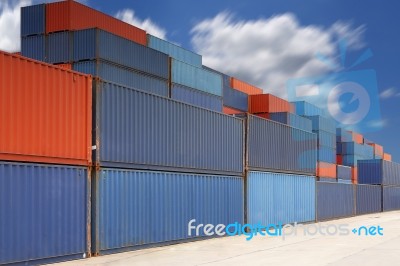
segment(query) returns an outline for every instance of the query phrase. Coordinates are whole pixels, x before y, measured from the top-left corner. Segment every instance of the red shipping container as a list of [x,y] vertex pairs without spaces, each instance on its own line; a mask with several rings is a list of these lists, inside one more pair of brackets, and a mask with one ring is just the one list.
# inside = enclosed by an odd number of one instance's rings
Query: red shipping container
[[358,171],[357,167],[351,167],[352,173],[352,183],[354,184],[358,184]]
[[289,112],[294,113],[294,107],[292,104],[285,100],[270,94],[260,94],[256,95],[250,95],[249,98],[249,112],[253,114],[258,113],[268,113],[285,112]]
[[236,114],[240,114],[244,113],[243,111],[239,110],[229,107],[223,106],[223,113],[226,114],[231,115]]
[[230,81],[231,85],[231,87],[235,89],[250,95],[262,94],[263,92],[263,90],[238,79],[231,77]]
[[37,162],[78,165],[87,165],[91,164],[92,96],[92,80],[90,76],[71,71],[4,52],[0,52],[0,160]]
[[374,149],[374,154],[379,156],[383,158],[384,154],[383,150],[383,146],[379,145],[375,143],[368,143],[368,145],[372,146]]
[[338,165],[329,163],[323,162],[318,162],[317,167],[317,175],[318,177],[331,178],[336,179],[337,175],[337,166]]
[[268,113],[258,113],[254,115],[267,119],[270,119],[270,114]]
[[336,161],[338,162],[336,162],[338,165],[342,165],[343,163],[343,159],[342,155],[336,155]]
[[46,33],[62,31],[69,31],[86,29],[91,28],[98,28],[143,45],[147,45],[147,37],[145,31],[115,18],[72,0],[65,1],[46,4]]
[[387,161],[392,161],[392,156],[390,154],[386,153],[384,153],[383,159]]

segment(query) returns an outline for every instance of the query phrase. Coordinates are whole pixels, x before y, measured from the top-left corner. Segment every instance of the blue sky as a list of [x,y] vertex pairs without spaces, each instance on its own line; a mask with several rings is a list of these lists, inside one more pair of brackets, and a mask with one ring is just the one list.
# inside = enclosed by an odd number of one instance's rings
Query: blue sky
[[[400,37],[397,28],[400,23],[398,12],[399,5],[397,1],[342,1],[315,0],[301,1],[296,0],[264,1],[258,0],[248,1],[216,0],[190,1],[121,0],[105,1],[86,0],[87,4],[108,14],[124,16],[125,20],[146,27],[172,41],[203,54],[205,63],[226,73],[246,80],[261,87],[267,92],[273,92],[284,98],[284,85],[287,78],[311,76],[327,73],[326,67],[315,59],[315,53],[320,52],[338,60],[337,40],[344,37],[348,39],[350,44],[346,60],[351,65],[367,47],[372,50],[374,56],[351,70],[375,69],[377,76],[383,128],[374,132],[364,133],[367,138],[384,145],[386,151],[394,155],[394,160],[400,161],[400,119],[400,82],[398,78],[400,67]],[[0,17],[0,33],[2,30],[2,23]],[[122,13],[128,9],[131,13]],[[43,1],[34,0],[35,4]]]

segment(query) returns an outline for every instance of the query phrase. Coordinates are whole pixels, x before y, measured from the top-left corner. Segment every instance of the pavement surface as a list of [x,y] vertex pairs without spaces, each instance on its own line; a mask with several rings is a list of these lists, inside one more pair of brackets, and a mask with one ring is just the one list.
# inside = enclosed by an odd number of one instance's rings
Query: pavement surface
[[[298,229],[297,236],[289,235],[285,237],[255,236],[250,241],[246,241],[246,236],[223,237],[174,245],[153,248],[61,263],[53,264],[59,266],[113,266],[136,265],[230,265],[280,265],[301,266],[324,265],[355,266],[359,265],[366,266],[372,265],[391,266],[400,265],[400,211],[366,215],[314,224],[305,225],[310,227]],[[305,231],[314,234],[316,226],[324,226],[321,232],[333,234],[340,224],[350,230],[347,235],[322,235],[318,233],[314,235],[304,235]],[[360,234],[352,232],[353,228],[358,230],[362,225],[370,231],[365,235],[366,230],[362,228]],[[291,227],[283,231],[287,234],[294,231]],[[379,235],[378,226],[384,229],[379,231],[384,235]]]

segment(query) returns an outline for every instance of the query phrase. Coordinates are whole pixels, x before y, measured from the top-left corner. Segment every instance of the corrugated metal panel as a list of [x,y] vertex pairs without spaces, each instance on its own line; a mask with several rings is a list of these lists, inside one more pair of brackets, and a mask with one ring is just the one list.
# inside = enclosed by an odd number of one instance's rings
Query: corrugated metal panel
[[15,56],[4,52],[0,52],[0,156],[0,160],[43,162],[80,165],[88,165],[91,161],[91,144],[92,80],[89,76],[83,75],[47,64],[42,64],[19,56]]
[[224,86],[223,91],[223,102],[225,106],[229,106],[235,109],[237,109],[246,112],[248,111],[248,95],[240,91]]
[[316,171],[317,153],[317,140],[315,134],[294,128],[274,121],[268,120],[251,115],[249,115],[247,120],[248,126],[247,139],[248,153],[248,168],[255,170],[262,170],[290,172],[305,173],[315,175]]
[[347,180],[351,180],[352,176],[351,167],[347,166],[339,165],[337,165],[337,177],[338,179]]
[[243,114],[243,111],[236,109],[225,106],[223,106],[223,113],[226,114],[230,115]]
[[196,106],[200,107],[219,112],[222,112],[222,97],[206,93],[199,90],[194,89],[184,86],[176,84],[172,84],[171,93],[171,98],[175,100],[180,101]]
[[179,84],[193,88],[215,95],[222,96],[222,76],[213,72],[209,71],[205,69],[190,65],[172,58],[171,64],[172,64],[171,82]]
[[349,180],[337,179],[338,184],[339,183],[352,184],[352,180]]
[[297,101],[295,102],[290,102],[295,106],[295,110],[297,115],[306,116],[325,116],[325,111],[320,108],[310,103],[303,101]]
[[263,90],[245,82],[233,77],[231,77],[230,82],[230,86],[235,89],[250,95],[262,94],[263,92]]
[[331,178],[336,179],[337,175],[337,173],[336,164],[323,162],[318,162],[317,167],[317,175],[318,177]]
[[317,182],[317,221],[333,219],[353,216],[355,213],[355,194],[354,185],[348,184],[339,183]]
[[[336,183],[338,182],[338,179],[334,178],[326,177],[317,177],[317,181],[325,182]],[[351,185],[351,180],[350,183]],[[346,183],[348,183],[347,181]]]
[[31,35],[34,35],[45,34],[45,4],[38,4],[40,5],[35,5],[24,7],[21,8],[21,36],[24,37]]
[[336,163],[336,150],[332,148],[328,147],[318,147],[317,150],[317,160],[323,162],[331,163],[332,164]]
[[337,138],[337,142],[350,142],[352,141],[352,137],[351,133],[346,130],[342,128],[337,128],[336,130]]
[[400,210],[400,187],[392,186],[383,186],[383,211]]
[[74,1],[64,1],[62,2],[50,3],[46,5],[46,33],[62,31],[81,30],[91,28],[98,28],[143,45],[147,45],[146,35],[145,31],[134,26],[117,19]]
[[179,46],[151,35],[147,33],[147,45],[151,48],[159,51],[169,55],[170,56],[178,60],[198,67],[202,67],[202,56]]
[[310,176],[282,174],[265,172],[252,172],[248,172],[247,181],[247,219],[246,223],[267,225],[272,224],[284,224],[298,222],[306,222],[315,220],[315,177]]
[[342,142],[337,145],[341,145],[341,153],[347,155],[358,155],[366,159],[373,159],[374,155],[373,147],[369,145],[364,144],[360,144],[353,142]]
[[222,76],[223,86],[224,88],[228,88],[232,89],[231,84],[231,77],[221,72],[211,68],[203,65],[202,68],[206,70],[210,71]]
[[168,84],[168,80],[156,78],[152,76],[142,74],[131,69],[122,67],[105,61],[99,60],[93,60],[91,61],[86,61],[73,64],[73,69],[80,72],[89,74],[95,77],[101,78],[101,79],[106,81],[141,90],[156,94],[163,96],[168,96],[169,92]]
[[196,172],[241,174],[243,170],[243,157],[244,151],[243,147],[244,135],[243,121],[240,119],[175,101],[162,97],[104,82],[97,82],[97,89],[97,142],[97,146],[99,150],[97,161],[102,165],[109,166],[139,167],[147,169],[159,168],[163,169],[178,168]]
[[256,95],[249,95],[249,112],[254,114],[255,113],[264,113],[285,112],[290,112],[294,113],[294,106],[285,100],[275,96],[271,94],[258,94]]
[[366,184],[375,184],[392,185],[396,185],[400,186],[400,164],[383,160],[376,159],[372,160],[366,160],[358,161],[359,177],[359,183]]
[[94,241],[93,245],[96,252],[102,253],[113,252],[117,249],[146,245],[193,238],[188,235],[188,222],[193,219],[197,219],[195,224],[228,224],[236,222],[243,223],[243,179],[239,177],[186,174],[182,173],[160,172],[113,169],[101,169],[96,178],[95,205]]
[[312,124],[310,120],[306,118],[296,115],[292,113],[284,112],[280,112],[276,113],[270,113],[268,118],[277,122],[283,123],[290,126],[310,132],[312,131]]
[[343,163],[341,164],[348,166],[357,166],[357,163],[362,160],[366,160],[373,159],[370,157],[365,157],[358,155],[343,155],[342,157],[343,159]]
[[[318,146],[322,146],[331,148],[336,150],[336,135],[325,131],[320,131],[322,130],[317,131],[313,130],[313,133],[317,134],[318,140]],[[335,154],[336,156],[336,153]]]
[[381,186],[365,185],[356,185],[356,214],[359,215],[371,213],[381,212],[382,210],[382,188]]
[[47,61],[51,63],[65,63],[72,62],[72,32],[59,32],[57,33],[49,34],[47,38],[47,45],[48,57]]
[[[98,29],[86,29],[88,30],[76,31],[74,32],[73,45],[73,57],[74,61],[97,59],[102,59],[135,69],[149,74],[168,79],[169,75],[169,59],[168,55],[142,45],[130,41],[105,31]],[[114,48],[118,46],[118,50]]]
[[311,120],[312,122],[312,129],[315,131],[324,131],[332,134],[336,136],[336,122],[335,120],[331,118],[327,118],[319,115],[315,115],[313,116],[304,116],[307,118]]
[[48,165],[13,163],[0,162],[0,264],[19,263],[26,265],[32,265],[38,263],[36,260],[52,259],[57,261],[57,257],[69,256],[76,254],[81,258],[89,252],[88,225],[90,215],[89,202],[89,192],[90,187],[87,169],[82,167],[70,167],[54,165]]
[[375,143],[372,143],[368,142],[367,144],[373,147],[374,153],[374,159],[383,159],[384,152],[383,151],[383,146],[379,145]]
[[47,57],[46,52],[46,40],[45,35],[34,35],[36,36],[22,37],[21,40],[21,55],[29,58],[45,62]]

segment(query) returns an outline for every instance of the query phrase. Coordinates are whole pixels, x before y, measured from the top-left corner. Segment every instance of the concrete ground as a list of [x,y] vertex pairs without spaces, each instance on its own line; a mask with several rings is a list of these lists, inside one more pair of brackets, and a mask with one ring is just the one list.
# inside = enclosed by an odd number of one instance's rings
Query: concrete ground
[[304,231],[300,230],[297,236],[289,236],[284,240],[280,237],[255,236],[251,241],[246,241],[245,236],[225,237],[168,246],[135,251],[81,260],[55,264],[61,266],[75,265],[108,266],[137,265],[257,265],[295,265],[299,266],[326,265],[355,266],[360,265],[364,266],[373,265],[400,265],[400,211],[395,212],[379,213],[331,221],[318,224],[325,226],[329,225],[331,232],[335,229],[333,225],[348,224],[350,230],[364,226],[379,226],[383,228],[383,236],[378,235],[360,236],[352,232],[345,236],[324,236],[320,235],[310,236],[304,236]]

